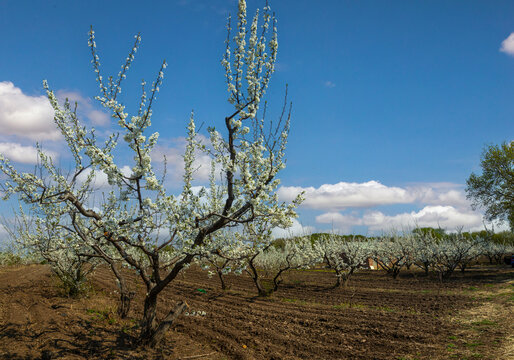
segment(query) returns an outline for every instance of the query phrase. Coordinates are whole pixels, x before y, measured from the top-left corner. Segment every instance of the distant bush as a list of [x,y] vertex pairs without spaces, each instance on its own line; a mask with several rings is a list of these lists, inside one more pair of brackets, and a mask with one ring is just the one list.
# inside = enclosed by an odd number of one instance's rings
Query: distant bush
[[31,254],[23,254],[11,249],[4,249],[0,251],[0,266],[4,266],[23,265],[29,264],[40,263],[42,259],[40,259],[35,256]]

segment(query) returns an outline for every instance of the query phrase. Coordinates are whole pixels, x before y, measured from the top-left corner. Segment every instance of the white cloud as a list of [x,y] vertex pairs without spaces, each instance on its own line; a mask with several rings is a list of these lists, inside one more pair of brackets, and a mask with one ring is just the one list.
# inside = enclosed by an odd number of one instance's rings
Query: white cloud
[[501,44],[500,51],[508,54],[514,56],[514,32],[513,32],[504,40],[503,40]]
[[403,188],[386,186],[376,181],[370,181],[362,183],[354,183],[340,182],[336,184],[325,184],[317,188],[311,187],[291,187],[283,186],[278,189],[278,194],[281,200],[291,202],[299,192],[305,191],[305,200],[302,206],[306,208],[330,211],[342,210],[348,208],[365,208],[385,205],[419,203],[425,204],[450,205],[458,207],[468,207],[469,203],[466,199],[461,189],[460,185],[448,183],[422,184],[414,185]]
[[424,204],[437,205],[450,205],[459,208],[464,208],[468,209],[470,207],[470,203],[466,198],[462,185],[451,183],[446,183],[442,182],[440,183],[431,183],[419,184],[406,187],[407,191],[414,196],[415,202]]
[[285,229],[277,227],[272,230],[272,236],[275,238],[281,238],[295,236],[299,236],[311,234],[315,231],[315,228],[311,226],[304,226],[296,219],[292,219],[293,224],[288,228]]
[[[157,145],[152,152],[151,157],[154,162],[164,162],[164,156],[166,159],[168,170],[167,172],[171,177],[174,182],[181,182],[184,174],[184,160],[183,156],[185,152],[186,144],[186,138],[180,137],[172,140],[169,146]],[[198,151],[195,153],[196,159],[192,167],[195,169],[194,175],[194,179],[201,182],[205,182],[209,179],[211,168],[211,158],[204,153]],[[198,140],[203,143],[207,144],[208,140],[200,134]]]
[[370,232],[379,232],[394,229],[406,229],[413,228],[417,226],[424,227],[442,228],[450,231],[462,228],[465,230],[473,230],[481,227],[483,219],[481,214],[468,210],[460,210],[452,206],[433,206],[429,205],[416,212],[402,213],[394,215],[387,215],[379,211],[370,211],[366,212],[360,217],[353,215],[346,215],[336,212],[329,212],[316,217],[316,221],[320,223],[330,223],[335,227],[343,231],[348,232],[355,226],[367,226]]
[[[110,186],[108,183],[108,177],[104,172],[100,170],[96,170],[92,184],[93,187],[97,189],[104,189]],[[92,170],[89,168],[79,174],[76,181],[80,184],[84,183]],[[120,170],[122,174],[128,177],[132,174],[132,169],[126,165],[122,167],[121,166]]]
[[109,115],[107,113],[100,111],[96,110],[92,110],[87,113],[87,116],[91,121],[94,125],[99,125],[104,126],[108,124],[110,119]]
[[338,230],[344,233],[351,233],[354,226],[362,225],[362,219],[352,215],[344,215],[340,213],[336,212],[329,212],[316,216],[316,222],[326,224],[331,224],[333,228]]
[[91,99],[83,97],[80,93],[77,92],[60,90],[56,92],[59,99],[62,103],[66,98],[72,103],[77,103],[77,111],[82,114],[86,117],[91,121],[93,125],[100,126],[105,126],[109,123],[110,119],[110,115],[108,113],[94,109]]
[[[107,175],[102,171],[98,169],[95,173],[94,178],[92,182],[92,186],[98,189],[109,187]],[[92,170],[89,168],[80,173],[77,177],[77,182],[80,184],[84,183],[90,174]]]
[[[24,146],[18,143],[5,142],[0,144],[0,153],[12,161],[28,164],[38,164],[38,155],[36,147],[30,146]],[[55,152],[51,151],[43,150],[45,154],[52,158],[54,164],[59,155]]]
[[324,84],[324,86],[328,88],[332,88],[336,87],[336,84],[334,82],[330,81],[325,81]]
[[15,135],[28,138],[35,140],[58,140],[60,137],[60,132],[57,128],[53,120],[53,111],[46,96],[31,96],[23,94],[20,88],[15,87],[12,82],[5,81],[0,83],[0,133],[4,135]]
[[415,197],[406,190],[398,187],[387,187],[375,181],[370,181],[363,183],[354,183],[340,182],[336,184],[324,184],[318,188],[310,187],[305,188],[299,187],[280,187],[278,191],[279,197],[283,200],[288,201],[292,201],[300,191],[305,191],[305,200],[302,206],[314,209],[339,210],[350,207],[369,207],[388,204],[410,203],[414,201]]

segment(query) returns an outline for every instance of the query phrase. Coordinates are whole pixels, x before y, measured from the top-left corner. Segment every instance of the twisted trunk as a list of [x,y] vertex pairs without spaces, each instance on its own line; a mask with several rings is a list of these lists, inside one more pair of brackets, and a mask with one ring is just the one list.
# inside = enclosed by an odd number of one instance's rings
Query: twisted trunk
[[172,326],[174,322],[189,306],[185,301],[180,301],[167,315],[162,321],[158,322],[156,318],[157,302],[157,295],[150,295],[146,297],[144,305],[144,312],[141,324],[141,330],[138,341],[139,344],[144,346],[155,347],[163,338],[167,331]]
[[355,270],[355,268],[352,268],[347,272],[335,269],[337,278],[336,283],[333,288],[339,288],[341,287],[345,289],[347,288],[349,281],[349,280],[351,276]]

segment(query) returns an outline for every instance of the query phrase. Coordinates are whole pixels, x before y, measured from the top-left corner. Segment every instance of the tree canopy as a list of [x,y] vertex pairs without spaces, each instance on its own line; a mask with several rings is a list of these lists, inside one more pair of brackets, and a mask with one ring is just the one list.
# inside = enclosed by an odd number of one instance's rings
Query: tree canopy
[[482,176],[472,173],[467,181],[467,198],[472,200],[473,208],[481,207],[485,208],[485,215],[488,220],[508,221],[512,231],[514,228],[514,140],[509,143],[505,142],[500,145],[491,145],[485,148],[481,157]]

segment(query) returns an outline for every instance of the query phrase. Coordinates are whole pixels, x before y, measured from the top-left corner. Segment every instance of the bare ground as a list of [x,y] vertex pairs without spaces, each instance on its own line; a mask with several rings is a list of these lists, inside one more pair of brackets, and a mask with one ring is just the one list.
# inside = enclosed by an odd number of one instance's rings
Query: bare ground
[[[159,305],[163,312],[172,308],[177,301],[186,300],[190,306],[189,316],[182,316],[157,349],[133,348],[131,344],[138,331],[138,322],[142,309],[143,288],[134,277],[131,285],[138,293],[127,319],[119,319],[116,314],[117,295],[113,279],[106,269],[98,269],[91,280],[91,289],[85,298],[64,298],[47,265],[0,267],[0,358],[6,359],[308,359],[506,359],[514,356],[514,270],[506,267],[484,267],[471,269],[441,284],[435,278],[427,278],[416,272],[406,272],[395,281],[383,272],[365,271],[355,274],[347,289],[331,289],[336,277],[329,271],[298,271],[286,275],[282,287],[271,298],[258,298],[252,282],[247,276],[227,276],[231,290],[221,291],[216,278],[208,279],[207,273],[191,268],[166,290]],[[203,310],[207,315],[192,315]]]

